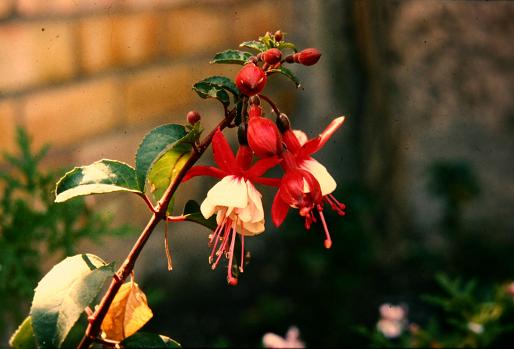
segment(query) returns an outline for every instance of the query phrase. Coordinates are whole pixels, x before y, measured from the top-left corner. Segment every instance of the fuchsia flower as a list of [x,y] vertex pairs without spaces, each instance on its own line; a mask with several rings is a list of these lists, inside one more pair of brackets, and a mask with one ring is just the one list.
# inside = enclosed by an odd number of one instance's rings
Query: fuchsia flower
[[299,214],[305,218],[305,227],[309,230],[312,223],[318,221],[314,213],[317,212],[321,220],[326,235],[325,247],[330,248],[332,244],[330,234],[323,213],[323,202],[327,203],[340,215],[345,215],[345,205],[336,200],[332,193],[336,188],[336,182],[323,165],[310,156],[321,149],[332,135],[344,123],[344,117],[339,117],[332,121],[328,126],[318,137],[308,140],[306,135],[300,131],[294,131],[290,129],[288,120],[282,123],[282,137],[287,149],[282,155],[283,159],[282,167],[286,170],[278,191],[273,202],[272,211],[272,218],[276,226],[280,226],[285,218],[290,207],[299,209]]
[[209,237],[209,245],[213,247],[208,261],[214,270],[224,254],[229,258],[227,279],[230,285],[237,285],[237,278],[233,276],[232,268],[235,248],[236,234],[240,234],[241,242],[241,257],[239,271],[243,272],[244,252],[244,236],[258,235],[264,231],[264,212],[261,199],[262,196],[252,183],[259,183],[269,185],[276,185],[278,180],[260,177],[269,169],[277,165],[281,160],[276,157],[269,157],[258,161],[251,167],[252,153],[248,145],[241,145],[236,157],[222,133],[218,129],[212,140],[214,159],[219,168],[208,166],[196,166],[190,169],[183,181],[185,181],[195,176],[206,175],[222,179],[210,189],[206,198],[201,205],[201,213],[207,219],[216,213],[217,227]]
[[274,122],[269,119],[262,116],[262,108],[258,105],[251,105],[249,109],[248,131],[247,135],[249,146],[258,157],[264,158],[280,154],[282,147],[282,141],[279,130]]

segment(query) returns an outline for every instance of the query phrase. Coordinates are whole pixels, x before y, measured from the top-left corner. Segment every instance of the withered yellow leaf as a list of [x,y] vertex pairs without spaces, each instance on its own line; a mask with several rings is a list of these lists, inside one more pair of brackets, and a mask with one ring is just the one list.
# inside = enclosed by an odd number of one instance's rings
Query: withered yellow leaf
[[145,295],[135,282],[131,282],[122,285],[119,291],[115,297],[102,323],[101,327],[105,334],[106,338],[113,340],[120,341],[134,334],[152,318],[153,314],[147,304],[147,300]]

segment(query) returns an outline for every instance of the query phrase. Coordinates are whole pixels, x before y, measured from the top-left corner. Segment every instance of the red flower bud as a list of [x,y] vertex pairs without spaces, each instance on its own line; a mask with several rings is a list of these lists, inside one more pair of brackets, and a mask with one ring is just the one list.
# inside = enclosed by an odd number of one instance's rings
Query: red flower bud
[[321,56],[321,55],[320,51],[314,48],[307,48],[298,53],[297,52],[294,56],[294,61],[303,65],[308,66],[313,65],[317,63]]
[[262,108],[258,105],[251,105],[249,109],[248,115],[249,113],[249,118],[257,117],[261,117],[262,115]]
[[264,62],[270,65],[274,65],[279,62],[280,62],[282,55],[281,51],[276,48],[272,48],[262,53],[261,57]]
[[196,111],[189,111],[186,116],[187,122],[192,125],[193,125],[199,121],[200,121],[201,117],[199,113]]
[[275,41],[278,42],[282,41],[283,39],[283,33],[279,30],[277,30],[274,34]]
[[244,95],[251,96],[258,94],[264,89],[267,79],[265,72],[260,68],[253,63],[249,63],[244,66],[239,72],[236,77],[236,84],[238,88]]
[[281,152],[281,136],[275,123],[268,119],[260,116],[253,117],[250,117],[248,123],[247,137],[249,146],[258,157],[267,157],[276,155]]

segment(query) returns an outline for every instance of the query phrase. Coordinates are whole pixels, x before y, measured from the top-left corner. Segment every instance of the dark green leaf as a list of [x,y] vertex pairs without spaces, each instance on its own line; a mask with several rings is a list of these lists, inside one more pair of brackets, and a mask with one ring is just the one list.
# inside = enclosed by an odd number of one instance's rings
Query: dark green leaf
[[259,41],[255,41],[246,41],[240,44],[239,46],[241,47],[245,47],[257,50],[258,51],[262,52],[267,50],[267,48],[265,44]]
[[104,284],[115,273],[113,264],[107,265],[99,257],[89,254],[82,254],[67,258],[53,267],[43,278],[36,287],[31,309],[32,325],[39,348],[59,348],[74,325],[86,308],[100,292]]
[[201,97],[205,99],[208,98],[214,98],[219,100],[223,105],[228,106],[230,103],[229,95],[223,88],[213,84],[206,82],[202,81],[193,85],[193,90]]
[[171,148],[164,153],[154,162],[149,171],[147,178],[150,184],[152,193],[157,200],[160,199],[171,182],[176,176],[179,170],[182,169],[185,164],[192,154],[192,143],[197,141],[201,133],[201,128],[200,123],[196,123],[195,125],[191,126],[188,133],[182,138]]
[[230,79],[226,77],[222,76],[211,76],[199,82],[207,83],[225,89],[225,90],[230,92],[236,96],[239,96],[240,93],[234,82]]
[[269,74],[279,73],[280,74],[284,75],[294,82],[297,88],[299,88],[301,84],[299,80],[289,69],[284,67],[285,66],[281,66],[277,69],[275,69],[269,70]]
[[37,348],[33,330],[32,325],[31,317],[29,315],[17,329],[10,339],[9,344],[12,348],[17,349],[35,349]]
[[149,172],[154,163],[165,153],[175,147],[181,147],[182,152],[187,151],[188,145],[179,141],[187,135],[187,131],[184,126],[175,124],[166,124],[152,130],[145,136],[136,153],[136,172],[139,189],[144,192],[144,190],[147,178]]
[[112,192],[119,191],[126,191],[140,193],[137,183],[135,170],[127,164],[117,161],[104,159],[87,166],[77,167],[65,174],[59,181],[56,186],[56,197],[55,202],[63,202],[71,198],[79,196]]
[[127,338],[120,343],[123,348],[130,349],[135,348],[141,349],[164,348],[181,348],[181,345],[177,342],[170,338],[162,335],[153,334],[151,333],[139,332]]
[[210,63],[238,64],[245,65],[252,56],[250,53],[242,51],[230,49],[222,52],[217,53],[213,58]]
[[216,229],[217,223],[214,215],[210,219],[205,219],[200,211],[200,207],[198,203],[193,200],[189,200],[184,207],[183,215],[185,216],[185,220],[197,223],[206,227],[212,230]]

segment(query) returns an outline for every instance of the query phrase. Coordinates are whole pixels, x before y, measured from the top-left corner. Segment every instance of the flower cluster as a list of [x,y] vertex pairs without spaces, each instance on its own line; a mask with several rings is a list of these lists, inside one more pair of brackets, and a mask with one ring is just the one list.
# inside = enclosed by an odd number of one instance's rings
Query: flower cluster
[[[345,215],[345,205],[339,202],[332,194],[336,188],[336,182],[325,167],[311,156],[324,146],[333,134],[344,123],[344,117],[335,118],[322,133],[310,140],[303,131],[292,129],[289,119],[285,114],[279,112],[275,104],[267,97],[261,94],[267,83],[267,76],[278,69],[285,63],[315,64],[321,58],[317,49],[307,49],[282,58],[282,52],[276,48],[272,48],[253,57],[244,65],[235,78],[235,83],[243,97],[242,119],[238,127],[238,135],[239,147],[235,155],[222,132],[217,130],[212,140],[213,155],[217,166],[194,166],[186,175],[185,180],[202,175],[222,179],[208,191],[207,196],[201,205],[201,212],[206,219],[216,214],[217,227],[209,237],[209,245],[213,248],[208,260],[214,270],[224,255],[228,260],[227,278],[230,285],[237,285],[237,274],[243,271],[245,259],[244,238],[262,233],[265,229],[265,212],[261,201],[262,196],[256,187],[257,183],[278,188],[271,209],[271,217],[274,224],[278,227],[282,224],[290,208],[294,208],[305,221],[305,228],[310,229],[313,223],[320,222],[325,235],[324,245],[327,249],[331,247],[332,241],[323,211],[327,205],[340,215]],[[281,178],[264,178],[266,171],[279,165],[283,171]],[[276,121],[266,117],[261,104],[263,100],[270,104],[276,116]],[[281,33],[275,33],[275,40],[281,40]]]

